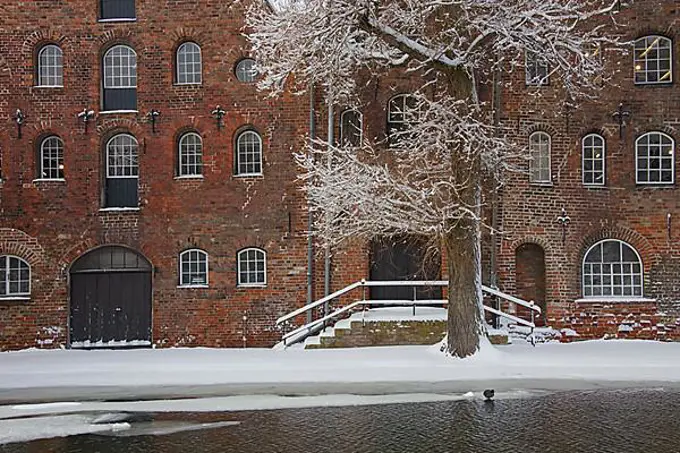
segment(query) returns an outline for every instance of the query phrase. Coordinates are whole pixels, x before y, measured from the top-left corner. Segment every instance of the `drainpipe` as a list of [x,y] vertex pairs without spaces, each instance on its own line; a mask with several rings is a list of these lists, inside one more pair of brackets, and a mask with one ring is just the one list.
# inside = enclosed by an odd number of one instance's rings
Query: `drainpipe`
[[[314,263],[313,240],[312,232],[313,226],[313,215],[309,200],[307,200],[308,215],[307,228],[307,304],[311,304],[313,301],[313,286],[314,282],[313,269]],[[309,89],[310,90],[309,107],[309,128],[310,146],[313,146],[313,141],[315,137],[315,97],[314,86],[312,82]],[[311,310],[307,312],[307,323],[312,322],[312,313]]]
[[[324,296],[328,296],[330,294],[331,266],[330,260],[331,254],[330,246],[326,245],[325,249],[324,264]],[[334,143],[334,117],[333,100],[332,96],[329,96],[328,103],[328,148],[332,147]],[[329,311],[329,306],[328,302],[324,304],[324,316],[328,315]],[[328,168],[332,167],[330,155],[327,161]]]
[[[497,261],[497,233],[499,226],[499,206],[498,187],[496,181],[493,181],[492,195],[491,232],[490,279],[490,286],[493,288],[498,288]],[[502,73],[499,66],[494,70],[493,81],[493,108],[494,110],[493,119],[496,136],[500,135],[501,99],[501,83]],[[494,328],[500,328],[500,316],[494,316]],[[496,309],[500,310],[500,301],[498,297],[494,297]],[[495,61],[498,65],[498,56]]]

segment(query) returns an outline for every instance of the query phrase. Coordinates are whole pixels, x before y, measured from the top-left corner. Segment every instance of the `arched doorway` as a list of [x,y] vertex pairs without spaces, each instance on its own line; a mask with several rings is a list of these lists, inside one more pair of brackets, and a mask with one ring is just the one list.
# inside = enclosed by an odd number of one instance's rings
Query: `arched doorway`
[[[542,247],[533,243],[526,243],[519,246],[515,252],[515,266],[516,286],[517,296],[528,301],[532,301],[542,308],[543,316],[536,318],[536,325],[543,325],[544,323],[546,308],[546,288],[545,265],[545,255]],[[530,315],[529,310],[522,307],[518,307],[518,314],[525,319],[529,319]]]
[[[441,258],[439,253],[427,253],[427,241],[418,238],[408,237],[397,237],[372,241],[371,254],[370,280],[377,281],[426,280],[431,281],[441,279]],[[403,286],[395,287],[372,287],[370,293],[372,300],[412,300],[414,296],[413,287]],[[441,287],[417,287],[416,292],[416,297],[421,300],[426,299],[442,299]]]
[[119,246],[105,246],[91,251],[77,259],[70,269],[70,347],[116,347],[147,346],[151,344],[151,301],[152,297],[151,276],[152,267],[148,260],[133,250]]

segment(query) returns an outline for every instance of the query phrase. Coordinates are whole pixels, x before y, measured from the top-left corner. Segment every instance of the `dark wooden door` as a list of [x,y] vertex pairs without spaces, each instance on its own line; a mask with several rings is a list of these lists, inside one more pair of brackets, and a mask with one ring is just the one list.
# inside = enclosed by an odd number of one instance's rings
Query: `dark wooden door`
[[[398,240],[384,240],[374,241],[372,245],[371,257],[370,280],[375,281],[431,280],[438,280],[441,276],[441,268],[439,254],[427,256],[425,242],[408,238]],[[396,287],[371,287],[371,296],[372,300],[412,300],[414,296],[414,288],[406,286]],[[418,299],[441,299],[442,295],[441,288],[423,287],[418,287],[415,294]]]
[[108,247],[95,252],[103,256],[85,256],[78,261],[71,273],[70,324],[70,339],[72,347],[117,347],[150,345],[152,321],[151,305],[152,293],[150,266],[133,252],[119,247]]

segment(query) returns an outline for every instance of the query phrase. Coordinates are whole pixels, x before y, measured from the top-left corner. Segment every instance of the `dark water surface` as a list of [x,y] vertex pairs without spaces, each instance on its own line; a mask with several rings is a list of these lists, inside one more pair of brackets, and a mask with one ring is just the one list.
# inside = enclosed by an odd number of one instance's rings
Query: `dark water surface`
[[164,435],[144,435],[125,437],[86,435],[0,446],[0,453],[250,453],[386,453],[505,452],[576,453],[680,453],[680,393],[657,390],[618,390],[589,392],[565,392],[524,399],[497,400],[492,405],[481,401],[466,401],[349,407],[199,414],[155,414],[156,420],[178,420],[206,422],[238,420],[240,425]]

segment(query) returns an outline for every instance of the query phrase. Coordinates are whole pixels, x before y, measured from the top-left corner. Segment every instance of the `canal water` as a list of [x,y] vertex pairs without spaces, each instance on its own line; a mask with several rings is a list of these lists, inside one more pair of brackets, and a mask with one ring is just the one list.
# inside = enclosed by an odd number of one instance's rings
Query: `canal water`
[[[99,435],[85,435],[15,444],[0,445],[0,453],[311,453],[533,453],[676,453],[680,452],[680,392],[659,390],[623,390],[555,393],[520,399],[499,399],[492,403],[477,400],[347,407],[336,407],[202,414],[152,414],[153,420],[134,422],[132,431]],[[160,427],[177,422],[206,423],[215,427],[167,434],[150,428]],[[234,425],[225,425],[227,421],[239,421]]]

